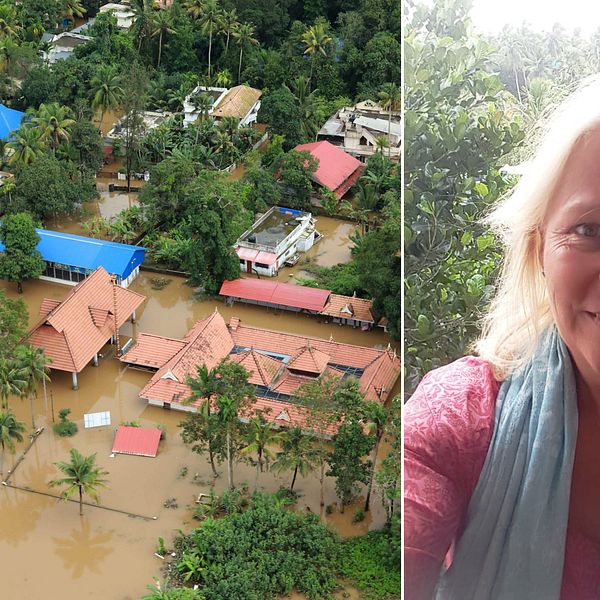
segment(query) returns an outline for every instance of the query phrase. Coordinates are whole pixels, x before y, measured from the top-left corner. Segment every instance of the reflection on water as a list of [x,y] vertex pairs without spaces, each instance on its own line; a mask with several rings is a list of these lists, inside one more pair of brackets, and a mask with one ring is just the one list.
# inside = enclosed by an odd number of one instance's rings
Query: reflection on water
[[[69,449],[75,447],[85,455],[97,453],[96,463],[108,473],[108,489],[100,491],[102,505],[157,518],[156,522],[138,519],[86,505],[81,519],[77,505],[0,485],[0,540],[3,586],[11,600],[46,598],[49,591],[59,590],[63,600],[139,598],[164,564],[153,555],[158,536],[165,538],[168,546],[178,528],[186,530],[195,525],[191,517],[195,497],[201,492],[208,493],[212,479],[208,460],[192,452],[182,443],[177,425],[185,416],[148,405],[137,396],[151,375],[147,372],[126,368],[114,356],[114,346],[104,347],[98,368],[89,366],[79,375],[79,390],[72,391],[70,373],[53,371],[45,402],[41,388],[35,403],[36,423],[46,427],[10,481],[40,491],[50,491],[46,482],[60,475],[52,463],[69,459]],[[163,290],[152,290],[151,274],[143,273],[131,286],[149,298],[138,313],[138,323],[122,327],[124,337],[143,331],[181,338],[197,320],[219,309],[226,320],[235,315],[248,324],[368,346],[387,346],[389,339],[381,330],[367,332],[320,322],[313,317],[243,305],[228,306],[217,300],[196,301],[184,280],[175,276]],[[165,425],[168,439],[161,442],[156,459],[120,455],[110,458],[115,428],[120,421],[139,421],[143,426]],[[63,299],[72,287],[40,281],[25,282],[23,298],[28,307],[30,325],[37,321],[42,297]],[[360,524],[350,524],[354,507],[347,508],[345,515],[329,514],[326,519],[345,535],[354,535],[382,525],[386,516],[380,501],[374,497],[372,513]],[[320,514],[318,477],[298,478],[299,508]],[[74,438],[58,438],[52,431],[52,406],[56,419],[60,408],[71,408],[71,417],[80,427]],[[84,412],[111,411],[112,426],[86,430],[83,426]],[[261,473],[258,488],[270,491],[289,485],[290,474]],[[254,483],[255,469],[250,464],[236,464],[235,481]],[[29,403],[13,397],[9,400],[19,419],[31,423]],[[333,479],[325,479],[325,504],[336,502]],[[222,464],[218,467],[221,475],[214,484],[217,494],[228,485]],[[15,285],[0,282],[11,298],[17,298]],[[179,507],[171,510],[162,505],[167,498],[176,498]],[[17,457],[29,441],[17,444]],[[181,467],[188,467],[188,476],[180,477]]]
[[81,522],[80,526],[71,530],[69,537],[59,538],[52,538],[55,545],[55,553],[62,559],[65,570],[70,571],[72,579],[79,579],[87,570],[97,574],[101,574],[102,561],[114,551],[111,543],[113,536],[112,532],[102,531],[95,534],[91,531],[89,521],[84,517]]

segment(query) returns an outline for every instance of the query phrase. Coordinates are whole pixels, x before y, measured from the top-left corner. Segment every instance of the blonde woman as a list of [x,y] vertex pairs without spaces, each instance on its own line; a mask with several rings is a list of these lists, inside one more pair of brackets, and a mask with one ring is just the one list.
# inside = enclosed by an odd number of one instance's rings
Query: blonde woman
[[576,92],[557,112],[537,154],[515,190],[490,217],[490,222],[505,242],[505,261],[494,301],[485,321],[475,357],[467,357],[428,374],[405,407],[405,600],[445,599],[458,600],[583,600],[600,598],[600,80],[595,79]]

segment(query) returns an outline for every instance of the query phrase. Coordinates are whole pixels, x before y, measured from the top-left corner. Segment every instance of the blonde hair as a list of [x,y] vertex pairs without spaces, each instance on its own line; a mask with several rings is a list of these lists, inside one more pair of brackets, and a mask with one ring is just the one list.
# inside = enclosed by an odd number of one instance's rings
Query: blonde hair
[[505,255],[495,294],[488,313],[483,319],[482,334],[475,347],[480,356],[491,364],[497,377],[503,379],[526,362],[531,356],[542,333],[554,322],[540,262],[542,232],[549,203],[561,177],[567,161],[578,142],[600,123],[600,77],[596,76],[589,79],[555,111],[539,149],[516,187],[485,220],[505,245]]

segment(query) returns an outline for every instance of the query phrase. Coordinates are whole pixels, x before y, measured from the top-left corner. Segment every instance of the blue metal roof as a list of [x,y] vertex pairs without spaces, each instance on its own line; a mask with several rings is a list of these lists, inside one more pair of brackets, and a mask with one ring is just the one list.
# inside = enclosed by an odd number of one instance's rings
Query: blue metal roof
[[[45,261],[57,263],[91,270],[95,270],[98,266],[102,266],[108,273],[116,275],[122,279],[126,279],[134,269],[143,263],[145,256],[145,248],[54,231],[42,229],[35,229],[40,238],[37,248]],[[4,251],[4,246],[0,240],[0,252]]]
[[6,141],[11,137],[10,134],[19,128],[23,117],[26,113],[9,108],[2,104],[0,104],[0,138]]

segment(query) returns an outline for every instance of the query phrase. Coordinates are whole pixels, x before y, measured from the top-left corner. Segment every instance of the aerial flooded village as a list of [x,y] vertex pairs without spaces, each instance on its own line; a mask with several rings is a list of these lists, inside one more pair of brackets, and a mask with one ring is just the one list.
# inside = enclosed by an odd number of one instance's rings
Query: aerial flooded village
[[12,600],[47,597],[160,600],[361,597],[399,599],[400,479],[400,11],[387,3],[343,5],[219,0],[124,0],[116,4],[93,0],[0,0],[0,126],[0,543],[3,559],[3,589]]

